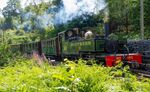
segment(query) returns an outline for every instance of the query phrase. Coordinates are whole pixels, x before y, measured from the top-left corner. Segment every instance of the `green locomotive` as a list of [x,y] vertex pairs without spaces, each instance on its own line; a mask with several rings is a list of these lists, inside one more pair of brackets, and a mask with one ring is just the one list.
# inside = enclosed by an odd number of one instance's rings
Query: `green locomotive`
[[76,28],[77,29],[73,29],[62,32],[58,34],[59,38],[60,40],[61,38],[61,47],[62,45],[61,49],[62,48],[61,52],[61,56],[64,57],[77,58],[82,56],[82,57],[86,55],[92,55],[92,57],[95,53],[95,55],[99,53],[104,53],[104,50],[105,46],[104,48],[105,42],[104,37],[98,38],[96,39],[92,34],[92,37],[87,38],[86,39],[84,35],[86,32],[86,30],[80,30]]

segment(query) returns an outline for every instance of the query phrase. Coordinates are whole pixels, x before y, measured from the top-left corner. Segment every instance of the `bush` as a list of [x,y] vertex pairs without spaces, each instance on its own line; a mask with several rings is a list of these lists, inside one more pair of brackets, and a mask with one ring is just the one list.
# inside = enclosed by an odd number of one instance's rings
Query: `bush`
[[2,67],[8,64],[16,61],[16,58],[17,60],[20,56],[19,53],[12,53],[10,49],[9,45],[5,44],[0,44],[0,67]]
[[114,68],[99,66],[95,64],[91,66],[85,64],[83,60],[79,60],[77,64],[72,61],[65,60],[67,61],[57,66],[51,66],[47,64],[44,64],[40,66],[35,63],[37,61],[33,60],[19,59],[12,65],[8,66],[3,69],[0,70],[0,91],[28,91],[33,92],[37,91],[42,92],[58,92],[71,92],[69,91],[78,92],[114,92],[125,91],[130,92],[128,91],[136,92],[134,91],[143,92],[148,92],[150,89],[150,81],[149,79],[141,78],[141,80],[138,80],[136,76],[131,74],[128,70],[128,66],[123,69],[116,69],[119,67],[112,67]]

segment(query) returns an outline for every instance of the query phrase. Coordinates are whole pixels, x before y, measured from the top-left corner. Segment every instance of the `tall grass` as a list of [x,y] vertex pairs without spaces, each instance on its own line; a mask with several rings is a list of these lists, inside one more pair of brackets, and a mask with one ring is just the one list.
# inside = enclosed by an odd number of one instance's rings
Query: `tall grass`
[[0,66],[3,66],[9,62],[12,57],[12,53],[10,51],[9,53],[8,46],[9,45],[4,44],[0,44]]
[[21,59],[19,58],[22,57],[19,53],[15,52],[17,53],[13,53],[10,49],[10,46],[8,44],[4,44],[0,43],[0,67],[7,66],[9,63],[16,62],[17,59]]
[[14,63],[2,69],[0,69],[0,91],[5,92],[27,92],[25,91],[32,92],[131,92],[149,92],[150,88],[150,79],[142,78],[139,81],[136,76],[132,74],[128,71],[128,66],[123,69],[116,69],[119,67],[113,67],[113,68],[96,65],[89,66],[85,64],[83,60],[79,60],[77,64],[71,61],[66,60],[66,63],[61,64],[57,66],[51,66],[47,64],[38,65],[35,60],[19,59]]

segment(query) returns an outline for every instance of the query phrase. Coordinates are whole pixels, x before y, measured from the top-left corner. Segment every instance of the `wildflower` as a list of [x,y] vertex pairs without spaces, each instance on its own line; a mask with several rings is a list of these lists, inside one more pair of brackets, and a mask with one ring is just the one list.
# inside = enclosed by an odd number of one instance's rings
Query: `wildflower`
[[54,88],[58,90],[63,90],[71,92],[72,91],[68,88],[63,86],[59,87]]

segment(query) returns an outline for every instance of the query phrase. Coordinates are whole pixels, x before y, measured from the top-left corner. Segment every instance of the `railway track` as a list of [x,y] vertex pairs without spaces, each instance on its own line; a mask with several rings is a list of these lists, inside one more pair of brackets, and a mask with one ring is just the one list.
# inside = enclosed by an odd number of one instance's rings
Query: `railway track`
[[150,78],[150,70],[148,71],[141,70],[137,69],[130,69],[130,71],[138,75],[138,76],[142,76],[145,77]]
[[140,76],[142,76],[150,78],[150,40],[141,40],[139,41],[128,41],[128,47],[130,51],[130,53],[134,52],[134,53],[138,52],[136,53],[141,53],[142,55],[142,60],[143,58],[142,63],[142,64],[140,69],[131,69],[131,72],[138,74]]

